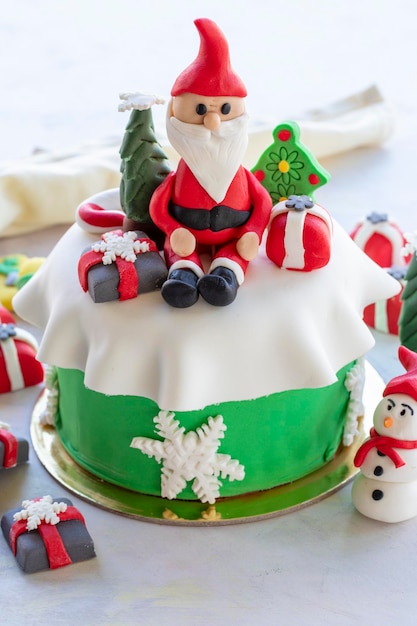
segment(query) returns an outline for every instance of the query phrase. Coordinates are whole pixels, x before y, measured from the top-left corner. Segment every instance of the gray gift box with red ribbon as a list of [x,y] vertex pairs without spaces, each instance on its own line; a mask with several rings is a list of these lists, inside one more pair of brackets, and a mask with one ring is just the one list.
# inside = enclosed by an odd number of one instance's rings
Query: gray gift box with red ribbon
[[0,425],[0,471],[3,469],[9,469],[28,461],[29,453],[29,445],[27,440],[23,438],[14,436],[9,429],[3,428]]
[[83,251],[78,264],[78,272],[80,283],[84,291],[88,291],[93,301],[98,303],[135,298],[139,294],[160,289],[167,276],[167,267],[154,242],[144,233],[140,231],[132,231],[125,233],[119,230],[102,234],[102,239]]
[[[5,538],[15,556],[18,563],[24,572],[31,573],[47,569],[53,569],[95,557],[94,543],[85,525],[84,518],[68,498],[53,499],[48,496],[23,502],[21,507],[11,510],[4,514],[1,520],[1,528]],[[21,518],[21,514],[47,498],[45,518],[35,520],[34,529],[27,528],[31,521],[30,517],[16,520],[16,516]],[[55,508],[66,510],[51,514],[56,516],[51,523],[48,511],[52,511],[55,503]],[[35,517],[40,514],[35,512]]]

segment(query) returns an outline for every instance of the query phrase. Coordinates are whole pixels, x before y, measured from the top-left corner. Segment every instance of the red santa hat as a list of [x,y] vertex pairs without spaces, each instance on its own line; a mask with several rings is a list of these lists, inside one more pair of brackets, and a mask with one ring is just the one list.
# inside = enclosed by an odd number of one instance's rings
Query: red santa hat
[[245,85],[231,67],[228,43],[223,33],[211,19],[201,18],[194,21],[199,32],[200,38],[200,49],[196,58],[177,78],[171,91],[171,96],[177,96],[184,93],[191,93],[206,96],[225,96],[246,97],[247,93]]
[[388,395],[399,393],[407,395],[417,402],[417,354],[404,346],[400,346],[398,352],[399,360],[406,370],[406,373],[392,379],[387,385],[383,393],[384,397]]

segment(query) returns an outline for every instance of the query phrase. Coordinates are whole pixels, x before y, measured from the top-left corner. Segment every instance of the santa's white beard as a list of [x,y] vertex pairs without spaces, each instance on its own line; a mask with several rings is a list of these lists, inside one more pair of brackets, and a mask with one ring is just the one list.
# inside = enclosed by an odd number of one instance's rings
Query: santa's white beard
[[170,143],[186,163],[200,184],[211,197],[218,203],[223,200],[232,181],[244,157],[247,148],[248,138],[247,130],[248,118],[247,113],[232,120],[221,122],[219,129],[213,132],[208,129],[203,125],[189,124],[172,117],[167,119],[167,133]]

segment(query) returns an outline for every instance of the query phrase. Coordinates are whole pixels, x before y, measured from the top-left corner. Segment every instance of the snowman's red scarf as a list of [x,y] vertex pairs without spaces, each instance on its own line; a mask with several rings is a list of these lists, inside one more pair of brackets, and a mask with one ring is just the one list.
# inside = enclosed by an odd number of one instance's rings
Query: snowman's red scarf
[[407,449],[409,450],[417,448],[417,440],[401,440],[386,436],[382,436],[378,434],[374,427],[370,429],[370,438],[363,443],[356,453],[354,460],[354,465],[359,468],[363,463],[367,455],[371,449],[375,448],[382,453],[389,457],[397,468],[398,468],[406,464],[396,449]]

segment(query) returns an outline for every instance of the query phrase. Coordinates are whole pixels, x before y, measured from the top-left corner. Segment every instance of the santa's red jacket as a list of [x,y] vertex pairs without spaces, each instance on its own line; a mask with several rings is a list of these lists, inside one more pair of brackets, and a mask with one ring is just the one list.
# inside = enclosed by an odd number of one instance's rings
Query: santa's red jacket
[[[203,246],[216,246],[215,257],[224,256],[237,262],[245,272],[247,264],[238,254],[235,247],[237,240],[248,232],[256,233],[260,241],[269,220],[272,204],[269,194],[249,171],[240,166],[228,189],[225,197],[220,204],[216,203],[202,187],[184,161],[180,160],[177,171],[170,173],[162,184],[157,188],[152,197],[150,205],[150,214],[153,221],[167,236],[165,251],[169,266],[179,259],[170,249],[169,238],[176,229],[185,228],[191,232],[196,239],[198,247]],[[196,261],[195,253],[186,259]]]

